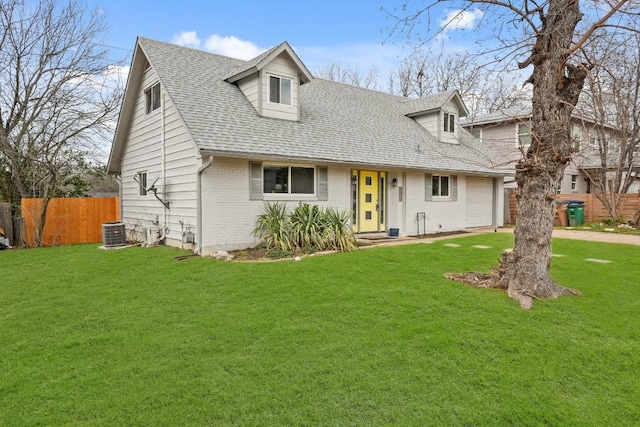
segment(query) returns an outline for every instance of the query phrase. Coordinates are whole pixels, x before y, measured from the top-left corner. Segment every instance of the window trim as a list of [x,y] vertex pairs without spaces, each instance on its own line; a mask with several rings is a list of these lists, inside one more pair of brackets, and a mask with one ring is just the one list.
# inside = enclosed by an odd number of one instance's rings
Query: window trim
[[[249,200],[270,200],[323,201],[327,201],[329,196],[328,170],[328,166],[300,163],[272,162],[253,162],[249,161],[249,178],[250,182],[249,195]],[[292,168],[298,167],[303,168],[314,168],[314,178],[313,182],[314,188],[314,193],[291,193],[290,190],[286,193],[264,193],[264,168],[269,166],[284,167],[289,167],[289,175]]]
[[[433,174],[432,177],[432,199],[437,200],[443,200],[451,198],[451,179],[450,175],[437,175]],[[443,178],[446,178],[447,186],[447,194],[442,196],[442,187]],[[438,184],[437,188],[439,194],[434,194],[436,189],[433,185],[434,179],[438,179]]]
[[148,179],[148,172],[146,171],[138,171],[136,174],[138,186],[138,196],[145,197],[148,195],[147,187]]
[[[262,162],[262,169],[263,195],[268,196],[299,197],[314,197],[317,193],[317,169],[315,165],[290,163],[274,162]],[[287,168],[287,181],[288,185],[287,192],[274,192],[270,193],[264,192],[264,175],[266,167]],[[292,168],[309,169],[313,169],[313,193],[292,193]]]
[[443,112],[443,128],[444,132],[454,134],[455,132],[455,124],[456,118],[455,120],[456,115],[453,113],[447,112]]
[[[433,201],[438,202],[442,201],[453,202],[458,202],[458,176],[449,174],[450,175],[435,175],[431,173],[425,173],[425,201],[429,202]],[[446,176],[449,178],[449,196],[433,196],[433,177],[435,176],[439,177]]]
[[573,191],[577,191],[577,187],[578,175],[575,175],[573,174],[572,173],[570,183],[571,181],[571,190]]
[[[531,145],[532,141],[531,130],[531,123],[517,122],[516,127],[517,147],[519,148],[528,149]],[[526,127],[527,133],[520,132],[521,127]],[[522,138],[524,137],[528,138],[528,143],[522,143]]]
[[152,113],[161,107],[161,97],[162,99],[160,82],[158,82],[153,84],[148,88],[144,91],[145,95],[145,110],[147,115]]
[[[269,103],[290,106],[292,106],[293,102],[293,78],[277,75],[268,74],[268,96],[267,98]],[[288,102],[283,102],[282,98],[283,90],[283,81],[289,81]],[[272,82],[276,79],[278,80],[277,93],[277,101],[272,100]]]

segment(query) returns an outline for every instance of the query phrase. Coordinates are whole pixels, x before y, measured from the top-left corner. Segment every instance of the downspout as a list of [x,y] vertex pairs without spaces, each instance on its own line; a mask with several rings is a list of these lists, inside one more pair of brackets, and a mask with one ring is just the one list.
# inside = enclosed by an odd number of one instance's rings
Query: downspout
[[[166,159],[166,152],[165,147],[166,143],[165,132],[165,101],[166,93],[163,87],[161,98],[161,166],[162,192],[163,198],[166,202],[166,180],[165,173],[166,169],[165,165]],[[163,226],[160,235],[159,240],[164,242],[167,232],[167,207],[166,203],[163,203]]]
[[119,196],[119,210],[118,214],[119,218],[119,222],[123,223],[123,194],[122,183],[122,179],[120,175],[116,175],[115,177],[117,184],[118,182],[119,190],[118,192]]
[[209,154],[206,162],[199,167],[197,171],[197,195],[196,193],[197,201],[197,227],[196,234],[197,232],[198,245],[193,251],[194,254],[198,254],[201,252],[203,239],[202,234],[202,193],[202,175],[205,170],[212,164],[213,160],[213,155]]

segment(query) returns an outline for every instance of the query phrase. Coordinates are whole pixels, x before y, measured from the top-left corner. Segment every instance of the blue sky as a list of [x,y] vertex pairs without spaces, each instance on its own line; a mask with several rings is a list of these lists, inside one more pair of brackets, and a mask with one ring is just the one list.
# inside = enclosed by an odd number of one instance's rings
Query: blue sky
[[[394,43],[398,38],[388,38],[389,28],[395,23],[380,7],[392,10],[401,6],[402,0],[326,0],[318,2],[292,1],[267,1],[246,0],[233,2],[220,0],[171,2],[162,0],[88,0],[88,6],[104,12],[109,29],[105,37],[105,43],[118,49],[113,50],[114,58],[125,54],[133,48],[137,35],[184,45],[244,59],[248,59],[286,40],[291,44],[303,61],[312,72],[323,65],[333,63],[345,66],[356,66],[363,71],[375,67],[382,78],[410,52],[405,43]],[[463,28],[476,24],[482,13],[477,9],[456,26]],[[467,33],[453,29],[447,33],[463,46]],[[444,7],[438,10],[440,16],[433,16],[436,25],[453,11]]]

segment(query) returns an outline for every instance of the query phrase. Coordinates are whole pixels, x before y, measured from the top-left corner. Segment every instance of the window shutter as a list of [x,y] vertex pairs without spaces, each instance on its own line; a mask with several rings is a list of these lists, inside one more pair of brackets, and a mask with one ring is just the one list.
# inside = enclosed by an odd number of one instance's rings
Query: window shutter
[[457,182],[457,176],[451,176],[450,180],[450,184],[451,200],[453,201],[457,201],[458,197]]
[[250,162],[250,200],[262,200],[263,198],[262,168],[262,164],[255,162]]
[[425,174],[425,201],[432,201],[432,174]]
[[317,167],[318,175],[318,180],[317,199],[320,201],[328,201],[328,167]]

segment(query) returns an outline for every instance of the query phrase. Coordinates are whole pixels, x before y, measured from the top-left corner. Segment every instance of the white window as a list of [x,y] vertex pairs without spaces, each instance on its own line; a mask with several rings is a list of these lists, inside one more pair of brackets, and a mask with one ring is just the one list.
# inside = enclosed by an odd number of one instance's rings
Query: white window
[[531,140],[530,127],[528,124],[518,124],[518,142],[520,147],[524,148],[528,148],[531,144],[532,138]]
[[432,197],[449,197],[450,193],[449,190],[449,176],[442,176],[432,175]]
[[580,150],[580,145],[582,138],[582,131],[580,127],[578,126],[574,126],[574,133],[573,137],[574,139],[573,144],[573,148],[576,153]]
[[455,115],[450,113],[444,113],[443,115],[444,119],[443,122],[443,126],[444,132],[454,133],[455,131]]
[[263,165],[263,193],[268,194],[315,194],[315,167],[291,166],[269,165]]
[[145,91],[146,105],[146,113],[148,114],[154,111],[160,107],[161,103],[161,98],[160,83],[157,83]]
[[571,189],[572,191],[576,191],[577,189],[577,185],[578,175],[571,175]]
[[139,190],[139,195],[142,196],[146,196],[147,194],[147,172],[138,172],[136,181],[138,182]]
[[269,98],[270,102],[291,105],[292,80],[290,79],[272,76],[270,76],[269,81]]

